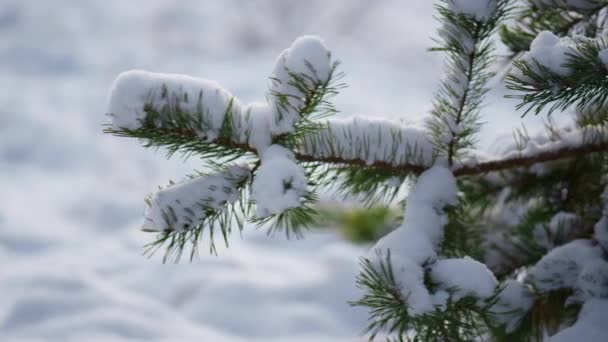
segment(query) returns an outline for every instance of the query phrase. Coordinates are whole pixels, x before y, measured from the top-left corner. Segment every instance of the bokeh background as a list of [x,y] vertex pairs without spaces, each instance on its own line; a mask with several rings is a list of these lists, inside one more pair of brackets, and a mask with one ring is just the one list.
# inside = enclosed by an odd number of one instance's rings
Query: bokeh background
[[[134,141],[102,135],[108,88],[118,73],[130,69],[180,73],[216,80],[244,102],[263,100],[275,57],[300,34],[315,34],[323,37],[346,73],[347,88],[334,100],[342,115],[364,115],[415,120],[429,113],[433,93],[441,76],[441,54],[428,52],[437,24],[433,17],[433,0],[201,0],[193,1],[131,0],[1,0],[0,5],[0,341],[54,340],[61,341],[118,341],[143,340],[192,341],[360,341],[367,313],[346,304],[360,296],[355,286],[358,258],[366,253],[367,247],[347,242],[336,231],[310,232],[304,240],[287,240],[282,236],[266,237],[266,232],[249,227],[241,236],[232,235],[230,249],[220,249],[218,256],[203,254],[191,264],[162,265],[158,257],[149,260],[141,256],[142,246],[153,237],[138,230],[144,206],[143,196],[170,179],[178,180],[202,163],[195,158],[165,160],[163,151],[144,150]],[[521,120],[496,79],[485,112],[486,125],[479,142],[485,151],[501,146],[494,138],[507,136]]]

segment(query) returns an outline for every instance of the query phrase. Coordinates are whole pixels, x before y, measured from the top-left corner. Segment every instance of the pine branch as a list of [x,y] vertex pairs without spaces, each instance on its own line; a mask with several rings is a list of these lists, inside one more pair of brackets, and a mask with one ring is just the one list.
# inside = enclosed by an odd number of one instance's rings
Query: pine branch
[[[378,335],[383,334],[395,335],[397,339],[407,336],[406,341],[470,341],[482,338],[485,334],[485,328],[481,328],[479,324],[485,321],[487,325],[493,324],[488,312],[488,307],[496,300],[492,298],[488,299],[486,304],[481,303],[477,298],[466,296],[456,301],[447,301],[445,308],[438,308],[422,315],[411,315],[408,311],[408,298],[404,298],[400,289],[401,284],[396,276],[389,251],[386,256],[375,262],[363,257],[361,261],[362,272],[357,276],[357,287],[365,291],[365,295],[359,300],[349,303],[356,307],[360,306],[369,308],[370,322],[365,331],[371,341],[375,340]],[[449,292],[456,292],[458,288],[452,288]]]
[[[477,56],[477,46],[479,43],[479,38],[480,30],[481,26],[480,25],[475,28],[475,31],[472,37],[472,42],[473,46],[472,51],[467,58],[469,62],[466,75],[466,83],[470,85],[473,80],[473,75],[474,77],[473,69]],[[458,126],[461,124],[463,114],[471,88],[467,86],[460,100],[456,114],[455,125]],[[456,140],[454,136],[449,142],[448,147],[448,161],[449,165],[453,165],[455,153],[456,153]]]
[[[230,139],[221,137],[211,142],[206,142],[199,139],[194,132],[185,130],[145,129],[131,130],[106,128],[104,132],[121,137],[133,137],[145,140],[145,147],[166,147],[170,155],[180,151],[186,155],[193,154],[212,157],[224,156],[231,159],[249,155],[254,155],[258,152],[249,145],[236,142]],[[608,137],[601,139],[588,141],[581,145],[554,148],[548,147],[543,151],[528,155],[518,155],[497,160],[478,162],[457,162],[454,168],[454,175],[459,176],[468,176],[532,166],[535,164],[554,161],[608,151]],[[390,162],[382,161],[369,162],[360,158],[345,158],[338,156],[321,157],[301,152],[296,152],[296,159],[301,162],[306,162],[330,164],[340,167],[357,169],[362,167],[371,170],[389,173],[396,176],[404,174],[419,174],[429,167],[425,164],[410,162],[394,164]],[[558,141],[556,145],[562,144]]]
[[221,234],[224,242],[228,247],[228,236],[235,225],[241,231],[244,223],[242,217],[246,217],[250,209],[247,190],[250,179],[250,169],[245,165],[232,165],[230,166],[216,166],[216,172],[209,174],[200,173],[189,177],[181,183],[170,182],[169,186],[162,188],[157,192],[146,199],[147,208],[145,220],[142,230],[148,232],[158,232],[156,239],[145,246],[145,255],[151,256],[161,247],[165,249],[163,262],[172,261],[178,263],[187,246],[190,245],[190,262],[198,254],[198,245],[206,231],[209,236],[209,253],[217,253],[214,238],[218,229]]
[[[245,143],[240,143],[228,137],[221,136],[211,141],[202,141],[194,130],[180,129],[148,128],[141,128],[132,130],[123,128],[118,130],[107,126],[103,133],[111,134],[120,137],[138,138],[142,141],[144,147],[163,147],[167,149],[169,157],[178,152],[182,153],[185,157],[192,155],[200,156],[202,159],[231,157],[236,158],[257,155],[258,151],[253,147]],[[302,162],[318,162],[343,166],[366,167],[398,173],[411,172],[418,174],[425,170],[429,164],[415,161],[397,162],[379,160],[371,163],[360,157],[346,157],[335,155],[318,156],[316,150],[306,147],[301,149],[296,146],[296,159]],[[317,140],[321,133],[318,130],[303,136],[303,140],[312,139]],[[347,142],[343,145],[356,145],[358,141]],[[368,146],[368,148],[378,148],[381,146]],[[412,148],[412,153],[417,150],[416,146]],[[418,156],[419,160],[424,158]]]
[[[530,48],[530,44],[539,33],[543,31],[550,31],[561,37],[566,36],[576,27],[583,25],[591,26],[591,21],[597,17],[600,11],[606,7],[606,1],[598,1],[597,6],[585,9],[579,9],[557,5],[547,6],[540,8],[535,5],[532,1],[528,1],[527,7],[515,13],[516,24],[510,27],[505,25],[501,26],[500,30],[500,34],[502,41],[511,51],[511,57],[517,57]],[[596,35],[593,31],[589,36]]]
[[[159,232],[157,238],[146,246],[149,254],[164,246],[166,259],[179,260],[191,242],[191,260],[205,232],[210,235],[209,251],[215,252],[214,235],[221,234],[226,245],[233,225],[241,229],[246,220],[269,228],[268,233],[300,237],[305,229],[316,221],[319,187],[328,186],[344,194],[357,194],[370,204],[394,201],[404,182],[417,179],[409,192],[402,226],[382,238],[373,249],[379,258],[362,258],[357,284],[364,292],[360,300],[350,304],[370,309],[370,321],[366,331],[372,340],[384,332],[397,341],[468,341],[489,338],[500,340],[541,338],[544,327],[554,334],[572,318],[554,314],[582,296],[598,294],[596,273],[606,272],[604,239],[606,209],[596,203],[600,197],[598,183],[604,188],[608,143],[608,68],[608,46],[603,40],[579,39],[566,54],[561,43],[570,44],[571,40],[538,40],[543,49],[554,44],[560,54],[528,54],[515,64],[519,72],[509,77],[509,84],[528,111],[561,110],[576,104],[579,111],[575,129],[548,127],[548,137],[531,138],[521,133],[512,148],[493,161],[470,154],[481,126],[480,113],[494,61],[491,36],[510,10],[509,0],[466,1],[444,0],[437,8],[442,25],[436,50],[447,54],[447,73],[436,96],[432,116],[425,129],[382,120],[360,118],[326,119],[337,111],[330,100],[341,89],[340,74],[326,46],[316,37],[301,37],[277,59],[266,103],[245,106],[215,82],[178,76],[131,71],[119,76],[113,88],[110,109],[113,122],[104,132],[139,139],[146,147],[165,148],[169,157],[176,153],[199,156],[217,172],[208,176],[202,174],[160,190],[149,198],[143,230]],[[534,0],[540,6],[527,14],[536,20],[502,33],[507,45],[522,49],[528,46],[535,28],[558,26],[563,35],[574,30],[574,26],[598,15],[600,7],[587,7],[588,2],[603,7],[607,2]],[[538,291],[535,304],[528,305],[522,293],[508,292],[503,298],[497,277],[527,276],[525,287]],[[521,216],[505,223],[488,211],[509,205],[526,207]],[[491,310],[513,307],[523,313],[518,322],[503,319]],[[577,243],[584,245],[583,252],[604,263],[588,268],[579,258]],[[553,221],[564,216],[575,220],[567,234]],[[554,278],[559,271],[570,272],[573,264],[586,273]],[[504,236],[506,242],[490,246],[492,234]],[[224,168],[227,162],[245,159],[247,164]],[[552,253],[561,248],[572,248],[564,253]],[[554,62],[566,55],[565,64]],[[556,300],[549,298],[563,290]],[[540,61],[525,58],[535,55]]]
[[507,16],[509,10],[507,1],[496,1],[495,7],[487,18],[478,18],[465,13],[460,13],[458,7],[453,2],[447,1],[437,7],[441,24],[437,41],[440,46],[431,50],[447,52],[447,71],[437,94],[429,123],[429,127],[433,135],[436,148],[443,152],[450,166],[456,159],[464,151],[472,147],[475,142],[475,136],[481,125],[479,118],[479,111],[484,97],[487,92],[486,83],[494,75],[488,69],[494,59],[493,52],[493,45],[489,38],[496,28],[499,22]]
[[608,141],[598,141],[575,147],[567,146],[554,150],[550,150],[532,155],[528,156],[520,156],[493,161],[482,162],[476,165],[470,166],[457,166],[454,171],[455,176],[467,176],[516,169],[516,168],[527,167],[540,163],[555,161],[583,156],[595,153],[605,153],[608,149]]
[[[600,58],[600,51],[608,47],[607,43],[602,39],[595,40],[581,39],[565,53],[563,62],[560,66],[562,70],[557,71],[554,66],[543,65],[533,57],[525,57],[512,63],[516,69],[507,78],[507,88],[519,93],[506,97],[521,100],[521,103],[517,105],[517,109],[527,107],[523,115],[532,112],[539,114],[546,109],[549,116],[556,110],[563,111],[574,105],[581,111],[590,108],[601,108],[606,106],[608,99],[608,69]],[[556,55],[559,51],[548,52]]]

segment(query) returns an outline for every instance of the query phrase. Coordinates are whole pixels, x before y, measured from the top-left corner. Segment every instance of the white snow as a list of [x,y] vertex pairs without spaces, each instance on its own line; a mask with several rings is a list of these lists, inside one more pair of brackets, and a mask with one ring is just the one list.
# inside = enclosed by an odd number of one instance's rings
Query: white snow
[[533,306],[534,298],[532,292],[523,284],[516,280],[510,279],[502,283],[503,287],[498,296],[496,303],[494,303],[490,309],[493,318],[505,326],[507,333],[514,331],[519,325],[529,309]]
[[579,276],[584,266],[594,260],[601,258],[602,253],[602,249],[588,240],[580,239],[568,243],[552,250],[541,258],[539,262],[528,271],[527,280],[537,289],[542,292],[546,292],[563,288],[575,288],[578,283]]
[[549,229],[553,234],[557,234],[561,231],[563,232],[567,232],[571,231],[578,222],[578,219],[576,213],[566,212],[560,211],[552,217],[549,223]]
[[303,153],[321,158],[326,157],[337,156],[346,160],[362,160],[369,164],[380,161],[395,165],[402,165],[409,162],[418,165],[429,165],[433,156],[433,146],[425,130],[415,125],[407,125],[397,122],[383,119],[360,117],[352,117],[344,119],[339,118],[327,120],[321,123],[326,126],[305,137],[304,144],[301,149]]
[[577,215],[574,213],[560,211],[552,217],[548,225],[544,225],[540,224],[535,227],[533,234],[535,242],[549,250],[555,246],[555,243],[572,236],[576,233],[577,229],[580,228],[580,223]]
[[[605,127],[597,125],[580,128],[573,128],[567,124],[562,127],[558,127],[554,130],[559,135],[559,139],[553,139],[544,133],[540,133],[532,135],[528,139],[517,144],[513,143],[506,144],[500,153],[496,153],[489,155],[483,153],[479,153],[475,155],[470,155],[459,164],[456,168],[463,166],[474,166],[479,163],[486,161],[500,159],[509,159],[534,156],[543,153],[548,153],[559,150],[569,148],[576,148],[584,145],[590,143],[596,144],[608,141],[608,131]],[[536,166],[528,169],[541,174],[544,169],[541,164],[536,164]]]
[[497,280],[486,265],[469,257],[462,258],[454,258],[439,260],[432,266],[430,274],[431,279],[434,283],[438,284],[440,288],[446,291],[452,290],[452,296],[453,300],[457,301],[466,296],[472,296],[479,299],[486,299],[493,295],[497,285]]
[[266,103],[251,103],[243,108],[242,115],[233,116],[233,127],[234,133],[232,138],[237,142],[243,144],[248,145],[255,150],[258,154],[262,154],[271,144],[272,140],[272,136],[270,131],[271,109]]
[[603,49],[599,51],[598,56],[598,57],[603,64],[608,68],[608,47],[607,49]]
[[307,180],[303,167],[296,162],[293,152],[279,145],[272,145],[261,155],[261,164],[255,176],[252,186],[252,196],[256,206],[256,216],[260,218],[275,214],[279,214],[290,208],[298,207],[301,204],[303,197],[307,191]]
[[[417,293],[420,297],[413,308],[408,305],[408,312],[412,315],[420,315],[432,311],[434,307],[431,295],[425,287],[422,276],[417,275],[422,272],[422,266],[430,263],[436,259],[436,250],[443,234],[443,227],[447,222],[443,209],[447,205],[456,204],[457,192],[456,180],[449,170],[440,166],[434,166],[421,174],[408,195],[405,215],[403,225],[379,240],[370,251],[369,257],[377,262],[383,259],[390,251],[392,267],[399,269],[416,270],[414,274],[399,282],[400,290],[404,297],[408,297],[413,293]],[[436,306],[442,307],[444,304],[440,299]]]
[[391,250],[391,255],[396,255],[413,260],[420,264],[433,260],[436,256],[435,250],[440,242],[443,235],[443,226],[448,222],[443,209],[446,205],[452,205],[456,203],[457,189],[455,178],[448,169],[440,166],[435,166],[426,171],[419,176],[416,183],[410,191],[407,200],[404,220],[401,226],[378,241],[372,250],[379,251]]
[[400,257],[396,255],[391,255],[391,262],[396,283],[399,287],[402,297],[406,302],[408,315],[415,316],[427,313],[434,309],[434,304],[430,295],[424,284],[424,272],[422,267],[417,263],[409,259]]
[[594,228],[594,237],[603,248],[606,251],[608,251],[608,186],[604,191],[602,195],[602,201],[604,207],[602,211],[602,216],[600,220],[596,224]]
[[448,3],[449,8],[456,13],[463,14],[472,17],[477,20],[482,21],[487,21],[493,14],[495,10],[497,5],[496,0],[450,0]]
[[583,293],[586,298],[595,298],[608,299],[608,262],[601,259],[595,259],[587,262],[583,267],[578,279],[577,286]]
[[447,168],[436,166],[421,174],[416,184],[411,190],[407,200],[404,222],[400,228],[410,230],[419,234],[424,234],[429,240],[434,247],[440,243],[443,236],[443,227],[447,222],[447,218],[443,210],[445,206],[456,204],[458,190],[455,177]]
[[[178,107],[182,113],[189,114],[195,119],[198,115],[202,115],[204,119],[200,127],[195,127],[202,138],[209,141],[213,140],[217,137],[228,109],[235,115],[240,115],[241,105],[231,94],[214,81],[199,79],[183,75],[154,73],[138,70],[132,70],[120,74],[111,86],[108,112],[112,119],[112,125],[114,129],[126,128],[131,129],[140,128],[147,114],[144,110],[145,106],[149,105],[163,116],[163,111],[175,113]],[[154,122],[155,125],[162,125],[162,122]]]
[[549,339],[550,342],[569,342],[574,341],[597,342],[605,342],[608,335],[608,327],[606,324],[606,314],[608,311],[608,300],[590,300],[585,302],[579,314],[578,319],[574,325],[561,331]]
[[[530,51],[524,53],[520,60],[527,62],[533,71],[540,72],[536,62],[559,76],[569,76],[573,71],[564,66],[568,58],[567,53],[573,53],[575,44],[570,37],[558,37],[550,31],[541,31],[532,42],[530,46]],[[527,77],[523,75],[519,69],[514,69],[513,72],[518,78],[527,79]]]
[[604,216],[600,220],[595,226],[594,231],[594,236],[595,238],[604,249],[604,250],[608,251],[608,217]]
[[273,119],[271,123],[271,130],[273,134],[277,135],[294,131],[294,124],[300,119],[300,112],[305,104],[304,98],[306,94],[295,84],[294,76],[300,78],[305,84],[307,89],[312,89],[318,85],[325,83],[329,78],[331,66],[331,54],[321,39],[313,36],[302,36],[294,41],[292,45],[281,53],[276,62],[274,71],[271,77],[270,91],[271,95],[270,103],[273,108]]
[[407,229],[400,227],[383,237],[375,244],[370,253],[370,256],[378,251],[382,251],[381,255],[384,255],[386,251],[390,250],[392,255],[397,255],[405,257],[421,265],[429,263],[435,260],[437,256],[435,249],[436,247],[424,233],[425,232],[418,232],[415,227]]
[[249,177],[249,168],[245,165],[234,165],[221,172],[189,179],[169,186],[156,192],[150,200],[150,206],[146,209],[145,219],[142,229],[148,231],[158,231],[171,230],[180,231],[187,230],[201,223],[207,216],[207,209],[224,210],[227,204],[233,203],[239,199],[240,193],[237,188],[238,184]]
[[457,195],[458,189],[455,178],[449,169],[439,166],[434,166],[423,173],[419,176],[415,185],[412,189],[408,197],[408,205],[418,205],[429,204],[439,212],[445,205],[455,205],[457,201]]
[[445,311],[449,298],[450,297],[448,292],[441,290],[438,291],[432,294],[432,301],[435,308],[440,310],[441,311]]
[[306,76],[310,86],[318,82],[323,83],[329,79],[331,68],[331,54],[321,38],[314,36],[301,36],[294,41],[289,49],[286,50],[285,61],[284,65],[287,70],[293,73]]
[[[138,70],[134,70],[122,73],[118,76],[111,87],[108,113],[112,118],[113,129],[135,129],[141,127],[146,115],[145,106],[150,106],[162,115],[165,110],[174,113],[179,110],[195,119],[202,115],[203,119],[199,127],[194,127],[205,141],[212,141],[216,139],[224,121],[227,111],[237,127],[237,133],[242,133],[234,139],[251,144],[261,154],[268,145],[272,135],[277,135],[293,131],[295,123],[300,119],[300,112],[305,104],[305,93],[294,82],[294,74],[302,79],[307,88],[311,89],[328,81],[331,70],[331,54],[320,38],[312,36],[302,36],[294,41],[290,48],[283,51],[277,61],[271,79],[270,90],[271,94],[268,105],[254,103],[243,109],[239,101],[216,82],[182,75],[154,73]],[[153,123],[158,126],[162,125],[162,119]],[[249,137],[249,141],[241,141],[245,136]]]

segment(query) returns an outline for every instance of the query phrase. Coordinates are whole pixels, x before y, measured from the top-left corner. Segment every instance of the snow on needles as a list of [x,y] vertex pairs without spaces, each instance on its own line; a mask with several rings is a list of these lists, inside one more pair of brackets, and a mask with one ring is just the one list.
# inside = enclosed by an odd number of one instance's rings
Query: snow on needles
[[[433,298],[424,285],[423,266],[434,261],[437,256],[435,250],[440,242],[443,234],[443,227],[447,222],[444,206],[455,204],[457,199],[457,190],[456,179],[448,169],[440,166],[434,166],[420,175],[408,197],[404,221],[401,227],[379,240],[370,252],[371,259],[376,261],[381,260],[390,252],[392,265],[397,271],[395,276],[401,292],[408,304],[408,313],[413,316],[424,314],[433,310],[434,306]],[[438,306],[443,305],[439,301]]]
[[550,342],[569,342],[573,341],[596,342],[605,342],[608,334],[606,327],[606,312],[608,312],[608,300],[598,300],[596,299],[585,302],[582,307],[575,324],[561,331],[549,339]]
[[447,205],[452,205],[456,203],[457,186],[455,178],[449,170],[443,167],[435,166],[421,174],[408,196],[404,221],[400,227],[378,241],[372,250],[379,250],[383,252],[390,249],[392,255],[397,255],[412,260],[421,265],[425,263],[434,261],[436,254],[434,250],[440,242],[443,234],[443,227],[448,221],[443,209]]
[[[458,190],[455,177],[449,170],[441,166],[434,166],[421,174],[408,195],[404,222],[400,227],[378,241],[370,253],[371,259],[377,264],[390,253],[390,259],[397,285],[407,305],[408,312],[412,317],[428,313],[436,309],[444,311],[448,298],[454,301],[471,296],[481,300],[489,299],[496,291],[497,281],[491,271],[483,264],[469,257],[437,260],[437,250],[443,238],[444,228],[448,221],[445,207],[456,204]],[[437,287],[433,294],[425,286],[424,271],[430,271],[429,278]],[[509,305],[517,305],[510,302]]]
[[519,325],[527,313],[534,303],[534,297],[532,291],[525,285],[518,281],[513,279],[509,279],[504,282],[502,289],[498,295],[496,301],[492,306],[490,310],[493,318],[504,325],[507,333],[513,332]]
[[[466,166],[473,167],[482,162],[498,159],[503,159],[524,158],[557,151],[565,149],[575,149],[590,143],[593,144],[608,142],[608,129],[603,125],[591,125],[587,126],[574,128],[570,126],[566,126],[554,129],[551,133],[555,135],[541,134],[530,136],[526,139],[521,139],[516,143],[507,144],[503,147],[501,152],[494,155],[487,155],[480,153],[476,155],[472,154],[465,159],[459,161],[458,167]],[[536,172],[542,172],[544,169],[541,164],[537,164],[536,168]]]
[[299,121],[302,108],[306,105],[304,97],[307,91],[312,90],[319,85],[326,83],[329,79],[331,72],[331,54],[321,39],[313,36],[304,36],[295,40],[291,47],[281,53],[276,62],[270,87],[271,103],[273,110],[273,119],[271,125],[272,133],[277,135],[294,131],[295,122]]
[[[573,71],[563,65],[568,61],[568,53],[572,53],[575,45],[574,41],[568,37],[558,37],[553,33],[549,31],[541,31],[532,42],[530,46],[530,51],[524,53],[520,60],[526,62],[536,74],[541,72],[539,65],[560,76],[569,76]],[[521,70],[514,68],[513,75],[523,80],[532,81],[526,76],[522,74]]]
[[432,280],[439,285],[441,289],[453,292],[452,297],[455,301],[467,296],[472,296],[481,299],[485,299],[492,296],[497,285],[497,280],[486,265],[469,257],[455,258],[439,260],[433,265],[430,275]]
[[124,128],[134,130],[142,127],[146,121],[148,113],[146,109],[152,109],[160,115],[151,123],[158,127],[163,125],[163,120],[168,120],[170,115],[188,115],[200,125],[196,128],[200,137],[208,141],[214,140],[217,136],[224,120],[225,115],[228,111],[239,112],[241,107],[231,94],[214,81],[190,77],[185,75],[153,73],[140,70],[132,70],[120,74],[116,79],[111,87],[108,115],[112,116],[112,127],[117,130]]
[[346,160],[364,160],[368,165],[380,161],[395,165],[401,165],[409,163],[420,165],[429,165],[433,159],[433,145],[424,129],[412,125],[408,126],[389,120],[358,117],[332,119],[321,122],[323,127],[305,136],[301,149],[302,153],[320,158],[339,157]]
[[155,193],[149,201],[149,205],[145,214],[145,219],[142,229],[148,231],[163,231],[167,230],[178,231],[188,230],[198,225],[208,217],[210,210],[220,211],[225,210],[226,204],[233,203],[241,197],[237,186],[249,177],[249,168],[241,165],[235,165],[219,173],[188,179],[180,183],[171,185]]
[[[595,226],[595,239],[599,244],[592,240],[586,239],[575,240],[552,250],[541,259],[529,272],[525,281],[532,284],[537,291],[544,293],[564,288],[574,289],[573,295],[569,298],[567,302],[582,304],[581,310],[575,323],[550,338],[550,342],[562,342],[576,340],[596,342],[605,341],[608,331],[605,318],[608,311],[608,263],[605,259],[605,248],[602,231],[606,224],[606,215]],[[604,206],[606,206],[606,195],[604,195]]]
[[[171,122],[175,115],[187,115],[191,120],[192,128],[204,141],[214,141],[217,137],[228,114],[237,129],[235,140],[242,143],[247,143],[261,154],[270,144],[271,136],[292,132],[306,104],[305,97],[322,85],[327,83],[331,75],[331,54],[320,38],[310,36],[304,36],[295,40],[291,47],[283,51],[277,61],[271,77],[269,104],[256,103],[244,106],[226,90],[216,82],[182,75],[154,73],[138,70],[121,73],[114,82],[111,88],[108,113],[112,118],[112,126],[114,130],[127,129],[132,130],[140,128],[146,124],[162,127],[165,121]],[[154,120],[148,120],[149,110],[156,113]]]
[[293,152],[279,145],[271,145],[263,154],[261,158],[261,165],[256,175],[252,185],[252,195],[256,205],[256,216],[260,217],[266,217],[275,214],[279,214],[288,209],[300,206],[303,197],[307,190],[307,180],[303,167],[296,162]]
[[564,288],[577,288],[579,276],[582,271],[584,266],[594,260],[602,257],[602,251],[600,247],[588,240],[580,239],[568,243],[552,250],[543,257],[534,267],[530,269],[527,277],[527,281],[534,285],[536,289],[542,292],[547,292]]

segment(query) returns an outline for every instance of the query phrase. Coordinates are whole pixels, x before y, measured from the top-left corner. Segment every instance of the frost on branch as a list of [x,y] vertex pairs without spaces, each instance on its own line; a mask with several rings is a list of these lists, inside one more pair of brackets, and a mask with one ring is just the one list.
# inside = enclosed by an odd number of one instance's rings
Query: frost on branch
[[307,191],[307,181],[304,169],[295,161],[294,153],[278,145],[272,145],[262,154],[261,161],[261,165],[258,170],[252,185],[252,197],[256,204],[256,216],[260,218],[283,213],[286,209],[299,207],[303,197]]

